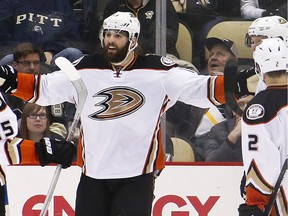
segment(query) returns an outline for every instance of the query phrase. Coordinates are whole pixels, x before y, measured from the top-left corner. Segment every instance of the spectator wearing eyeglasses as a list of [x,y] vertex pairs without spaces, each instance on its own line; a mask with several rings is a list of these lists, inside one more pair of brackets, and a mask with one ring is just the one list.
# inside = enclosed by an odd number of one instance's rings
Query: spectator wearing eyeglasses
[[[20,43],[16,48],[13,53],[13,57],[14,61],[12,62],[12,66],[18,71],[23,73],[34,74],[44,74],[49,72],[40,60],[43,53],[41,49],[37,46],[31,43]],[[69,119],[67,116],[68,109],[70,109],[71,105],[67,103],[63,103],[61,104],[52,105],[47,107],[48,112],[48,116],[51,123],[50,128],[53,132],[57,133],[64,138],[66,137],[67,133],[68,123]],[[20,119],[26,102],[21,99],[7,94],[3,94],[7,103],[16,115],[18,120]],[[73,108],[70,115],[73,119]]]
[[41,56],[43,56],[43,53],[41,49],[37,46],[31,43],[19,43],[21,44],[17,45],[13,53],[13,61],[11,65],[18,71],[19,71],[31,74],[37,74],[41,73],[42,74],[47,73],[52,71],[43,63],[41,63]]
[[24,67],[28,67],[30,69],[34,70],[35,67],[39,67],[40,65],[40,61],[29,61],[23,60],[25,61],[17,61],[19,62],[16,62]]
[[21,138],[25,139],[29,139],[34,141],[37,142],[44,137],[50,137],[56,139],[63,140],[65,139],[58,134],[51,131],[50,130],[50,122],[48,116],[48,111],[46,107],[42,106],[32,103],[27,103],[24,108],[21,120],[20,129],[20,134]]

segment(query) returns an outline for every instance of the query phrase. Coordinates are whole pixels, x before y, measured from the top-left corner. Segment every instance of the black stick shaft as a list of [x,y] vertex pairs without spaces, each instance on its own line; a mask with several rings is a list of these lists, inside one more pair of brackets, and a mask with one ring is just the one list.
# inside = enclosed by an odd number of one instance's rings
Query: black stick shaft
[[287,162],[288,158],[286,158],[282,167],[276,183],[273,192],[271,194],[269,202],[265,209],[265,211],[264,216],[269,216],[272,210],[273,206],[275,202],[283,180],[286,172],[287,170]]

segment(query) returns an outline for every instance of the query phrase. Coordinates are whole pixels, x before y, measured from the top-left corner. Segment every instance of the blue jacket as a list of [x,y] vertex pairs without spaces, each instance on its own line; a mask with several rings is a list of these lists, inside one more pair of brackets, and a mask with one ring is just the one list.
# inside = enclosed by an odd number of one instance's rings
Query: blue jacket
[[42,48],[45,51],[50,51],[55,54],[67,47],[71,47],[73,42],[80,40],[80,37],[78,23],[72,7],[67,0],[1,0],[0,9],[0,45],[8,45],[12,48],[19,43],[24,42],[30,42],[35,44]]

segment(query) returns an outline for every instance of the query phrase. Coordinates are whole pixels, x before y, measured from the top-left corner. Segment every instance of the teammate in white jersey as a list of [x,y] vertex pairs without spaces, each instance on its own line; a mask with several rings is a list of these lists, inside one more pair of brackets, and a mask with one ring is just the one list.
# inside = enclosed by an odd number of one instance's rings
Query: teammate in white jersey
[[[286,43],[286,47],[288,47],[288,24],[287,20],[280,16],[265,16],[267,17],[262,17],[255,20],[252,23],[249,27],[248,32],[246,35],[245,42],[247,46],[252,48],[254,50],[259,43],[261,43],[262,39],[269,38],[280,38]],[[258,85],[256,90],[256,94],[266,88],[266,84],[261,80],[259,80]],[[247,75],[248,74],[252,74],[255,70],[254,66],[251,68],[246,70]]]
[[[133,14],[126,12],[117,12],[104,20],[100,38],[103,48],[103,55],[97,54],[83,57],[76,62],[76,66],[88,91],[88,95],[81,116],[81,135],[78,147],[78,164],[82,166],[83,171],[77,191],[76,202],[76,216],[92,215],[111,216],[150,216],[153,198],[154,182],[154,173],[164,168],[164,154],[160,123],[161,117],[177,100],[204,108],[210,107],[212,101],[216,105],[225,103],[224,94],[223,77],[201,76],[187,69],[178,67],[175,63],[163,57],[154,55],[142,56],[136,54],[137,41],[140,31],[140,25],[138,20]],[[41,105],[55,104],[66,101],[74,103],[77,99],[77,94],[73,86],[63,71],[59,71],[46,75],[32,75],[19,73],[12,71],[6,74],[0,71],[0,75],[5,81],[1,87],[2,91],[10,87],[14,90],[14,95]],[[18,74],[17,80],[10,77],[14,72]]]
[[[48,138],[43,139],[37,143],[30,140],[25,140],[16,137],[18,130],[18,124],[16,116],[9,107],[0,93],[0,216],[5,216],[6,214],[5,205],[8,205],[6,182],[5,169],[7,165],[12,164],[39,164],[39,163],[43,166],[47,164],[52,162],[61,164],[65,167],[69,167],[73,160],[76,150],[73,144],[69,142],[63,142],[52,140]],[[52,152],[48,152],[48,146],[46,149],[46,145],[50,145]],[[1,70],[5,70],[5,68],[1,67]]]
[[[255,61],[255,66],[260,74],[260,79],[266,83],[267,89],[260,92],[253,98],[247,106],[243,114],[242,131],[242,149],[243,159],[246,177],[245,189],[246,195],[246,203],[239,206],[239,216],[262,216],[268,208],[267,205],[271,197],[271,193],[275,185],[281,169],[288,154],[288,135],[287,130],[288,126],[287,81],[287,49],[283,40],[276,38],[270,38],[268,39],[263,39],[254,52],[253,57]],[[287,216],[288,194],[288,176],[286,175],[283,180],[282,184],[272,209],[271,216]]]

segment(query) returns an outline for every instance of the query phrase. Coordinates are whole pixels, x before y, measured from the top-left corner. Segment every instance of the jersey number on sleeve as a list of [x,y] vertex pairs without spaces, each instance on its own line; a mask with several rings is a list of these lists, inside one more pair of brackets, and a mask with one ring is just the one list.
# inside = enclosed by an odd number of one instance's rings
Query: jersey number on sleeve
[[249,148],[250,151],[254,151],[258,150],[258,139],[257,135],[251,134],[249,136],[248,134],[249,144],[248,142]]
[[[14,134],[14,131],[9,120],[5,121],[0,123],[3,133],[1,137],[0,136],[0,140],[4,139],[2,138],[6,139],[6,137],[7,137]],[[3,135],[4,137],[2,137]]]

